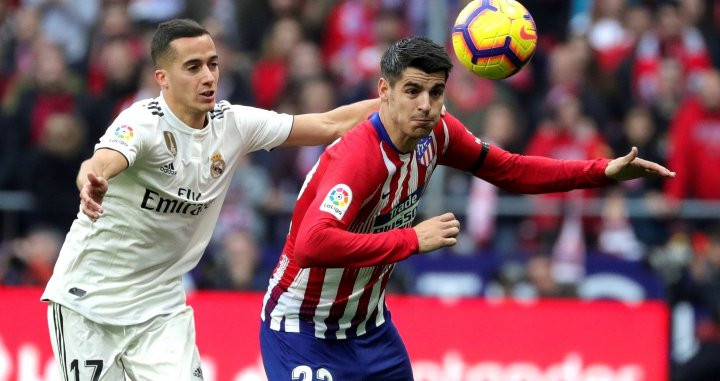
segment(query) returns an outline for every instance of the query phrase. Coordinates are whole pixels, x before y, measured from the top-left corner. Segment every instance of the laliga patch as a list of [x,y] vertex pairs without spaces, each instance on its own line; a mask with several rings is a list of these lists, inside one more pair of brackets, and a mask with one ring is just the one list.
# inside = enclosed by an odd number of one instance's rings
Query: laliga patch
[[114,133],[115,137],[122,140],[129,141],[134,137],[134,132],[133,128],[127,125],[123,125],[116,128]]
[[352,192],[349,186],[345,184],[339,184],[333,187],[332,187],[326,198],[321,202],[320,210],[330,213],[339,220],[341,220],[348,208],[352,200]]

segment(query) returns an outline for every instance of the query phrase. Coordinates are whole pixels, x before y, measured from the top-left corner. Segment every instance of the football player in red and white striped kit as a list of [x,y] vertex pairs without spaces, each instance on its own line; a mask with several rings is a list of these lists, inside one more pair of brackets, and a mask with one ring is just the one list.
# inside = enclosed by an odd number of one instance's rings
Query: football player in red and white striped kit
[[418,205],[436,165],[445,165],[469,172],[506,190],[518,193],[554,192],[606,185],[615,181],[650,175],[673,177],[674,173],[657,164],[637,158],[635,147],[628,155],[612,160],[566,161],[512,154],[482,141],[471,134],[462,123],[449,114],[441,115],[445,86],[452,64],[444,48],[423,37],[410,37],[395,43],[384,54],[381,61],[382,76],[378,84],[381,103],[380,110],[327,148],[308,174],[297,201],[286,243],[269,283],[262,310],[261,345],[264,364],[269,381],[299,379],[304,374],[306,380],[409,380],[413,378],[407,352],[391,320],[385,301],[385,288],[395,263],[411,256],[455,244],[460,224],[450,212],[413,225]]

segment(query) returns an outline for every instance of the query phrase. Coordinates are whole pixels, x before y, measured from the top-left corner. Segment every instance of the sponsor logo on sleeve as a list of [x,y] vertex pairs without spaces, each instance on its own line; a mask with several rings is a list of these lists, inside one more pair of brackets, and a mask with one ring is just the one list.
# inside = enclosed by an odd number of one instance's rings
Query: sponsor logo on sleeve
[[115,128],[114,136],[109,139],[109,142],[116,143],[126,146],[128,146],[128,144],[134,137],[134,132],[133,128],[127,125],[122,125]]
[[130,141],[134,136],[134,131],[132,127],[125,125],[124,125],[117,127],[115,130],[115,137],[126,141]]
[[328,195],[321,204],[320,209],[322,211],[328,212],[340,220],[342,219],[352,201],[352,191],[348,185],[344,184],[339,184],[333,187],[332,187]]

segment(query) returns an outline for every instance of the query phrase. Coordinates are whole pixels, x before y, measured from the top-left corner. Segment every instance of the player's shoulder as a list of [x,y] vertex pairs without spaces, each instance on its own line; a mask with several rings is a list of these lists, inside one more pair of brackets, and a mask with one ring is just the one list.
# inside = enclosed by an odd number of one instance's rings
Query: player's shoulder
[[227,119],[233,119],[242,123],[244,121],[253,122],[270,118],[275,115],[280,115],[280,113],[270,110],[263,109],[251,106],[236,104],[232,104],[226,100],[222,100],[217,102],[214,108],[209,112],[211,120],[216,121]]
[[119,113],[115,120],[115,124],[129,125],[136,128],[151,128],[157,125],[161,119],[165,115],[160,105],[158,98],[150,98],[137,101]]
[[438,123],[435,127],[435,129],[442,129],[446,127],[454,128],[455,127],[464,127],[464,124],[460,121],[453,115],[449,112],[447,112],[443,115],[442,115]]
[[367,120],[360,123],[347,132],[339,139],[328,147],[328,149],[345,154],[366,154],[371,153],[373,149],[379,150],[379,139],[372,124]]
[[228,117],[239,109],[244,106],[233,105],[229,102],[225,100],[221,100],[215,103],[215,107],[209,113],[210,117],[212,121],[218,121],[224,119]]

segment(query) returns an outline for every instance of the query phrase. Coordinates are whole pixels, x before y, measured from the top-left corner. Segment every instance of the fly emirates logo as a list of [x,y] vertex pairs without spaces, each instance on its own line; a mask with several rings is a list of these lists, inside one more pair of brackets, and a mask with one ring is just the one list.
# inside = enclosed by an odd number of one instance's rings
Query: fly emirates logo
[[178,188],[178,198],[163,198],[159,192],[146,188],[140,207],[143,209],[152,210],[158,213],[169,214],[179,214],[196,216],[211,206],[214,199],[204,203],[197,202],[200,198],[201,192],[196,192],[188,188]]

